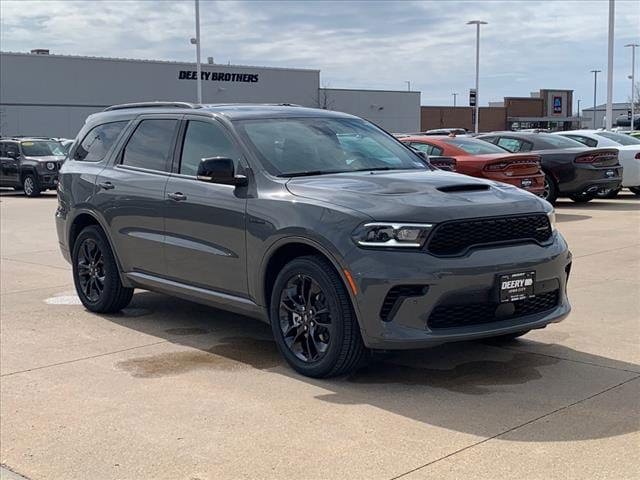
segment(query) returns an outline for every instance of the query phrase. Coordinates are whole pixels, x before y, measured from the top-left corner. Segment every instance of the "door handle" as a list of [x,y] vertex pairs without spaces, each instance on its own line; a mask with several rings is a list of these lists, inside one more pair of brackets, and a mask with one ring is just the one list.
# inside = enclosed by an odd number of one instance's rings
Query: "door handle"
[[169,196],[167,197],[175,201],[183,201],[187,199],[186,195],[180,192],[176,192],[174,193],[170,193],[166,196]]
[[115,185],[108,181],[97,184],[101,187],[101,188],[106,190],[110,190],[115,188]]

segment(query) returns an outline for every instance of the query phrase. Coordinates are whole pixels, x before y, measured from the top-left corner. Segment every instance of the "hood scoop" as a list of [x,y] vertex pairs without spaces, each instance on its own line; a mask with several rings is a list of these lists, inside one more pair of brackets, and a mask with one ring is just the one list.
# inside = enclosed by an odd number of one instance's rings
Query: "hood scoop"
[[464,192],[475,191],[486,191],[490,189],[489,185],[483,184],[454,184],[452,185],[447,185],[437,188],[437,190],[446,193]]

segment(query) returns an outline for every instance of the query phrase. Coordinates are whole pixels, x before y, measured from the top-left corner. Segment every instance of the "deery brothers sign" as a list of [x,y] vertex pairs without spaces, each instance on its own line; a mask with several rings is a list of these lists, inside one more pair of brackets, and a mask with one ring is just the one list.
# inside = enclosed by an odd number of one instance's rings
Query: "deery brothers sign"
[[[259,74],[234,73],[212,72],[201,71],[201,79],[206,81],[229,82],[236,82],[255,83],[259,81]],[[185,79],[190,80],[197,80],[197,71],[180,70],[178,74],[178,79],[181,80]]]

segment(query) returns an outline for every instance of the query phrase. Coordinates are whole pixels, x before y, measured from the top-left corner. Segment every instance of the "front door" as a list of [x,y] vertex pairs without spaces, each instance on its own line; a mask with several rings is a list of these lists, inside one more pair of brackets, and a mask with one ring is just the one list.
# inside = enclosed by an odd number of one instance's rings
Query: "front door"
[[0,186],[18,186],[20,181],[19,176],[18,160],[19,154],[17,142],[3,142],[0,146]]
[[242,167],[244,161],[235,142],[218,121],[199,117],[187,117],[181,146],[178,150],[178,163],[166,186],[165,213],[165,252],[169,277],[183,283],[238,296],[247,296],[245,236],[246,188],[200,181],[196,179],[197,168],[203,158],[219,157],[232,158],[237,170]]
[[180,116],[152,117],[141,117],[113,163],[98,174],[96,182],[96,192],[93,202],[99,209],[109,225],[116,251],[124,270],[128,272],[136,272],[162,276],[166,276],[166,265],[164,259],[164,206],[165,192],[173,157]]

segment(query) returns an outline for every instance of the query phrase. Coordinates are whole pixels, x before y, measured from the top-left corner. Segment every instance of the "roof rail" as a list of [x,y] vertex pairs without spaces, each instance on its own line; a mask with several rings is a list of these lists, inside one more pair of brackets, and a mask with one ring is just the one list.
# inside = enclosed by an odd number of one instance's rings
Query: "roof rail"
[[179,108],[194,109],[201,108],[202,105],[185,102],[169,102],[156,101],[152,102],[140,102],[124,104],[114,105],[108,107],[103,110],[105,111],[109,111],[129,109],[138,108]]

